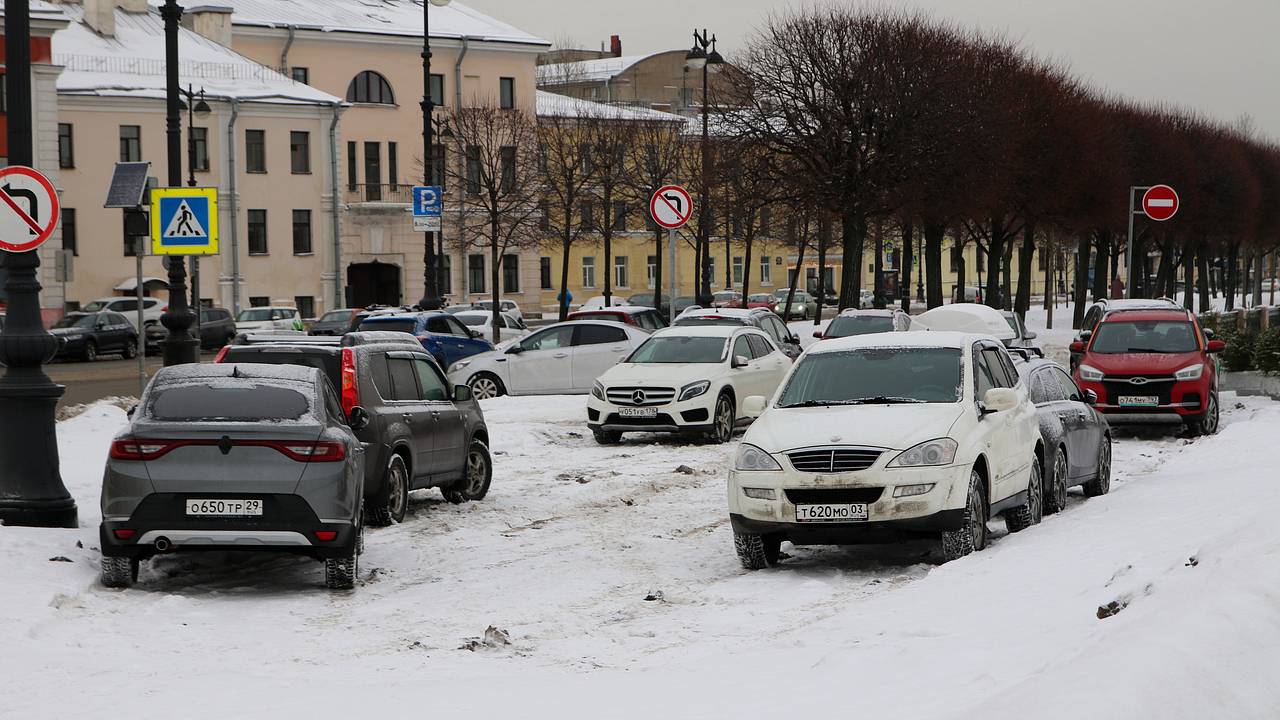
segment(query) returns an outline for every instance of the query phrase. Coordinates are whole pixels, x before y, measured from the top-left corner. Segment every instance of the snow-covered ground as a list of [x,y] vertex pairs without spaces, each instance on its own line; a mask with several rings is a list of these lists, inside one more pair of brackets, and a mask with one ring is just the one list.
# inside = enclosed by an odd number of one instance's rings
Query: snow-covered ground
[[[993,548],[945,566],[930,543],[854,548],[782,548],[789,556],[779,569],[751,573],[738,566],[725,511],[724,470],[734,447],[689,444],[676,438],[639,437],[614,447],[598,447],[585,430],[581,397],[505,398],[485,402],[496,461],[492,494],[483,502],[454,507],[432,492],[416,493],[405,524],[369,532],[360,588],[347,594],[322,590],[318,563],[302,559],[257,555],[169,556],[152,561],[133,590],[111,591],[97,585],[97,498],[105,449],[126,418],[119,408],[101,403],[59,426],[64,478],[81,507],[80,530],[0,528],[0,675],[5,682],[0,718],[422,717],[745,718],[827,714],[914,718],[1263,718],[1280,716],[1280,588],[1279,403],[1227,396],[1222,433],[1193,441],[1148,432],[1119,434],[1112,494],[1088,500],[1073,492],[1068,510],[1017,536],[1006,535],[998,519]],[[1099,620],[1099,608],[1115,602],[1119,613]]]

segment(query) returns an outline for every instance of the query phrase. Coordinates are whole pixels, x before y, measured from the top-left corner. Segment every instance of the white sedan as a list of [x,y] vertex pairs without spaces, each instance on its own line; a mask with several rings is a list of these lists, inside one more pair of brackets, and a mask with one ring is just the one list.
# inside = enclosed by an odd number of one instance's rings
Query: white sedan
[[772,396],[793,363],[767,334],[751,326],[698,325],[663,329],[656,332],[628,358],[604,372],[593,386],[587,406],[588,425],[599,444],[615,444],[625,432],[704,433],[712,442],[729,442],[736,427],[750,420],[741,412],[742,400],[750,396]]
[[497,344],[522,337],[529,332],[522,321],[505,312],[499,314],[499,335],[495,342],[493,334],[492,312],[484,310],[467,310],[454,313],[454,317],[471,329],[481,332],[483,338]]
[[468,385],[477,399],[486,399],[506,394],[519,395],[552,394],[587,394],[600,375],[629,354],[649,337],[649,332],[641,328],[610,321],[572,321],[546,326],[501,349],[474,355],[453,364],[449,369],[449,380],[456,385]]

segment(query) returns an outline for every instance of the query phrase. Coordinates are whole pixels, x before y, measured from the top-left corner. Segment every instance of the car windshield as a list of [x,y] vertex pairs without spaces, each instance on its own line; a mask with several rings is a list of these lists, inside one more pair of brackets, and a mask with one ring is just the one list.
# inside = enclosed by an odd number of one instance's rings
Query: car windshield
[[893,317],[873,316],[849,316],[834,318],[822,336],[826,338],[836,338],[875,333],[890,332],[894,330]]
[[412,319],[371,319],[361,323],[359,327],[359,331],[380,331],[401,332],[413,334],[416,332],[416,321]]
[[817,353],[807,356],[800,361],[778,401],[778,407],[800,407],[857,404],[919,403],[949,403],[961,400],[961,350],[951,348],[891,347],[887,348],[862,348],[850,351]]
[[310,410],[310,403],[306,395],[293,389],[263,384],[238,384],[199,385],[195,384],[163,385],[155,389],[150,398],[148,416],[156,420],[183,422],[211,422],[224,421],[245,422],[268,421],[293,421],[301,419]]
[[733,300],[739,297],[738,293],[734,292],[718,292],[714,294],[714,300],[719,301]]
[[771,300],[773,296],[769,294],[753,294],[749,296],[749,302],[767,302]]
[[85,312],[97,312],[106,308],[108,302],[99,301],[95,301],[86,304],[81,309]]
[[490,318],[490,315],[476,314],[460,314],[456,316],[464,325],[473,327],[485,325]]
[[96,316],[92,315],[67,315],[57,321],[52,328],[93,328],[96,321]]
[[1090,352],[1106,354],[1137,353],[1190,353],[1198,350],[1192,323],[1185,321],[1126,321],[1122,322],[1104,322],[1097,327],[1090,348]]
[[258,322],[267,321],[272,319],[272,310],[268,308],[259,308],[255,309],[242,310],[237,317],[237,322]]
[[320,321],[323,322],[330,322],[347,321],[351,315],[350,311],[344,310],[334,310],[323,315]]
[[632,363],[718,363],[724,359],[726,337],[662,336],[648,338],[626,361]]

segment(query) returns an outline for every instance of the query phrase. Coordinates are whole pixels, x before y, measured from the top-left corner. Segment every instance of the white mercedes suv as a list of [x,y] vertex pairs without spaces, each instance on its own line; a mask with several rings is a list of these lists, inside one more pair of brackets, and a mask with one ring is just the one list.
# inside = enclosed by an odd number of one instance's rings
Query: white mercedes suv
[[944,332],[904,332],[831,339],[811,347],[797,362],[772,401],[758,395],[744,400],[744,413],[760,415],[742,439],[728,481],[728,504],[737,553],[744,567],[756,569],[776,564],[782,539],[797,545],[872,543],[914,537],[940,537],[945,560],[953,560],[986,546],[988,519],[1002,512],[1012,532],[1039,522],[1042,514],[1042,449],[1035,407],[1020,386],[1011,357],[998,340],[985,335]]
[[625,432],[705,433],[710,440],[722,443],[730,440],[735,427],[751,420],[741,412],[743,400],[749,396],[772,395],[792,364],[769,336],[755,327],[702,325],[659,329],[625,359],[602,374],[595,383],[588,401],[588,426],[600,444],[616,444]]

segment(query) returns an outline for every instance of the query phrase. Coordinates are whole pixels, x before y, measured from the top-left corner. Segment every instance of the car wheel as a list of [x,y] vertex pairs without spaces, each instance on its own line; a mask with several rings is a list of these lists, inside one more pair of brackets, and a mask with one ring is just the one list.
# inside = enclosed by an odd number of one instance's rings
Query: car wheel
[[480,500],[486,496],[491,484],[492,474],[491,456],[486,445],[481,440],[473,440],[466,456],[463,479],[454,485],[442,490],[444,496],[449,502],[457,504],[469,501]]
[[103,556],[101,560],[101,579],[103,586],[111,588],[128,588],[138,579],[140,560],[124,557],[109,557]]
[[1097,472],[1095,479],[1083,485],[1084,494],[1088,497],[1095,497],[1107,494],[1110,488],[1111,476],[1111,439],[1109,435],[1104,437],[1099,453]]
[[481,373],[471,378],[468,384],[472,391],[473,398],[479,400],[497,398],[507,393],[502,382],[497,376],[490,373]]
[[942,548],[945,562],[949,562],[985,548],[987,537],[986,522],[988,507],[983,488],[982,477],[975,467],[971,472],[962,526],[955,530],[943,531],[942,536]]
[[1055,453],[1051,467],[1044,499],[1044,513],[1053,514],[1065,509],[1067,501],[1067,482],[1068,466],[1065,448],[1059,447]]
[[617,444],[621,441],[622,433],[618,431],[608,431],[600,429],[592,429],[593,436],[598,444],[603,445],[613,445]]
[[96,360],[97,354],[97,348],[96,343],[92,340],[87,340],[83,354],[83,359],[87,362],[92,362]]
[[1196,436],[1214,435],[1219,428],[1220,410],[1216,391],[1212,392],[1209,396],[1207,410],[1187,424],[1191,435]]
[[735,409],[733,400],[727,394],[722,394],[717,401],[713,418],[713,426],[708,435],[708,439],[712,442],[720,444],[729,442],[732,438],[735,421]]
[[355,587],[358,571],[358,560],[363,541],[363,523],[356,527],[357,536],[348,554],[337,558],[328,558],[324,560],[325,582],[326,587],[330,589],[351,589]]
[[125,359],[134,359],[137,355],[137,341],[132,339],[127,341],[122,351],[122,357]]
[[403,521],[407,510],[409,486],[409,474],[402,456],[393,453],[384,472],[382,488],[377,497],[371,505],[366,505],[365,516],[372,527],[385,527]]
[[734,543],[736,552],[743,567],[749,570],[756,570],[774,566],[779,562],[781,540],[780,536],[742,533],[734,531]]
[[1004,513],[1006,524],[1010,532],[1018,532],[1042,521],[1044,507],[1043,498],[1043,479],[1039,458],[1035,457],[1032,462],[1029,482],[1027,488],[1027,502]]

